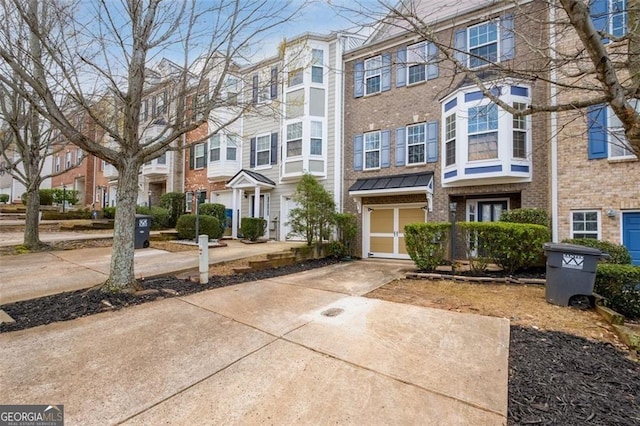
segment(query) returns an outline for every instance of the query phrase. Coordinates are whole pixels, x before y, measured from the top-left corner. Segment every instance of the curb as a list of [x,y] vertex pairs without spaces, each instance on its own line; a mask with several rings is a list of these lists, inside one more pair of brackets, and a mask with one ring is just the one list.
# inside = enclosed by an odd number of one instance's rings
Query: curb
[[431,273],[422,273],[413,272],[405,274],[405,278],[410,279],[444,280],[451,281],[477,283],[490,283],[511,284],[534,285],[545,285],[546,281],[545,279],[528,278],[524,279],[520,279],[512,277],[499,278],[497,277],[478,277]]

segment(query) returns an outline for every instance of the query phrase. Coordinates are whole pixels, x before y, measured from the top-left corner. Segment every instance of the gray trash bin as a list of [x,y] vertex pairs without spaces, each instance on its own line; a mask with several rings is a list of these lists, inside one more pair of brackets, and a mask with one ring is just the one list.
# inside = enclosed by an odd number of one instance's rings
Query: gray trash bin
[[546,280],[545,293],[546,301],[555,305],[568,306],[573,306],[585,309],[593,305],[593,291],[598,261],[602,258],[609,258],[608,254],[598,249],[579,245],[559,243],[545,243],[543,247],[547,258],[546,267]]
[[135,237],[134,248],[136,249],[149,247],[150,243],[151,216],[139,214],[136,214],[135,221]]

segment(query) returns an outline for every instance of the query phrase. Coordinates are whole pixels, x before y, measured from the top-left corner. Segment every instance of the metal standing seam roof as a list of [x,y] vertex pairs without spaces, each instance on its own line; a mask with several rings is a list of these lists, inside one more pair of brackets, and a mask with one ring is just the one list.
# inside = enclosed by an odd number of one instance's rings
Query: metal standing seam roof
[[349,189],[350,192],[373,190],[394,189],[418,187],[424,187],[428,186],[433,177],[433,172],[424,172],[425,173],[395,175],[380,177],[358,179]]
[[249,170],[245,169],[241,169],[239,172],[226,182],[228,183],[234,180],[238,175],[243,174],[243,173],[257,181],[260,182],[271,185],[276,186],[276,183],[262,174]]

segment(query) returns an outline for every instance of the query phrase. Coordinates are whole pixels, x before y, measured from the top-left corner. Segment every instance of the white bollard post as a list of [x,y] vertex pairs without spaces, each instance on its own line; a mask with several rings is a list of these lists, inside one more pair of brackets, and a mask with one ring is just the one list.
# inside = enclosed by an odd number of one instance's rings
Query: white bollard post
[[209,277],[208,273],[209,271],[208,246],[208,235],[200,235],[198,239],[199,251],[199,280],[200,284],[204,284],[208,283]]

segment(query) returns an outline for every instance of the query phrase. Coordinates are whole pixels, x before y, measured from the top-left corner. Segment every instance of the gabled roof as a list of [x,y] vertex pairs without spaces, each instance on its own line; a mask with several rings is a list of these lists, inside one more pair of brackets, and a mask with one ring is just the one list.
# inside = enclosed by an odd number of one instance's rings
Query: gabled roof
[[246,169],[242,169],[227,181],[227,187],[233,187],[235,186],[240,187],[255,186],[268,187],[272,188],[276,186],[276,183],[267,177],[259,173]]

